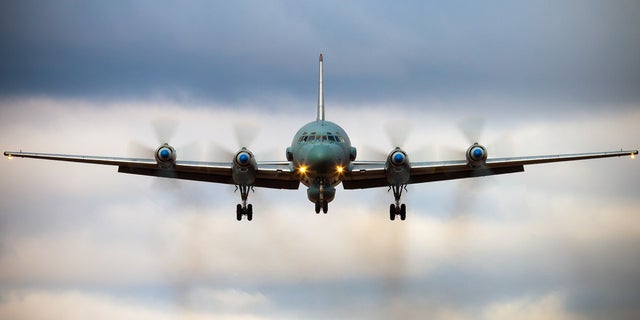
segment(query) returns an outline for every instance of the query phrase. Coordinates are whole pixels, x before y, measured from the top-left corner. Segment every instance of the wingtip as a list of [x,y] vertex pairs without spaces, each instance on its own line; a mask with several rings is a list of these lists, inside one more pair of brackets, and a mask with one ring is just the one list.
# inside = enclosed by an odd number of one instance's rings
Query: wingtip
[[319,61],[323,61],[323,55],[321,52],[319,56]]

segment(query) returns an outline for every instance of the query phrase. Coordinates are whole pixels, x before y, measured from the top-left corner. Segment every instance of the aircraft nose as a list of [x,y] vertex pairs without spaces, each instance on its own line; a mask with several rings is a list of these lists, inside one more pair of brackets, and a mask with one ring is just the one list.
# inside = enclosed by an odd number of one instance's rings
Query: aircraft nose
[[307,161],[310,170],[320,174],[324,174],[332,172],[334,170],[335,164],[333,158],[334,156],[331,150],[330,146],[320,145],[313,147],[309,152],[307,157]]

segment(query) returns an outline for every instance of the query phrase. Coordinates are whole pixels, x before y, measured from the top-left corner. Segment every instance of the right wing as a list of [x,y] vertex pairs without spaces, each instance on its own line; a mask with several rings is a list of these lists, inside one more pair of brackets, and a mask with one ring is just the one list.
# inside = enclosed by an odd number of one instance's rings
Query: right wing
[[[484,165],[477,167],[469,166],[466,160],[426,162],[411,162],[409,184],[476,177],[520,172],[524,171],[524,165],[603,158],[612,157],[629,156],[633,157],[638,154],[638,150],[623,150],[619,151],[553,155],[503,158],[487,159]],[[344,189],[355,189],[381,187],[389,186],[386,175],[386,161],[370,161],[368,162],[354,162],[350,171],[343,179]]]

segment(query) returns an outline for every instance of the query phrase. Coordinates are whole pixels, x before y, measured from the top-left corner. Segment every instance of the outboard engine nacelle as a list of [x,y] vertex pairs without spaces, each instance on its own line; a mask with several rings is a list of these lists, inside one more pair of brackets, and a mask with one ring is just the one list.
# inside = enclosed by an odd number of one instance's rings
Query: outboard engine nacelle
[[232,176],[235,185],[241,185],[250,186],[255,183],[255,179],[257,168],[257,164],[255,160],[254,155],[247,149],[243,147],[241,150],[236,153],[233,159]]
[[470,167],[480,167],[485,165],[488,154],[486,148],[476,142],[471,146],[467,149],[466,153],[467,163]]
[[176,152],[174,148],[166,143],[163,144],[163,145],[156,149],[155,154],[155,158],[159,166],[163,168],[170,168],[175,166],[176,156]]
[[407,153],[399,148],[395,148],[389,155],[386,162],[385,167],[386,174],[389,185],[404,185],[408,183],[410,175],[410,162]]

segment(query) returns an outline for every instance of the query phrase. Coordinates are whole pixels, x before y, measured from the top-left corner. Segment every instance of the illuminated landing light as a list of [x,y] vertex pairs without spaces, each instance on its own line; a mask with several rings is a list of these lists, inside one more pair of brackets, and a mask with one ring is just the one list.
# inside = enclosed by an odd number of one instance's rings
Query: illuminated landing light
[[304,175],[305,174],[306,174],[308,168],[306,168],[308,167],[303,165],[298,168],[299,173]]
[[635,153],[631,153],[630,155],[631,159],[635,159]]
[[342,174],[344,171],[344,167],[340,166],[338,166],[336,167],[337,173]]
[[13,157],[12,154],[8,154],[7,157],[10,161]]

